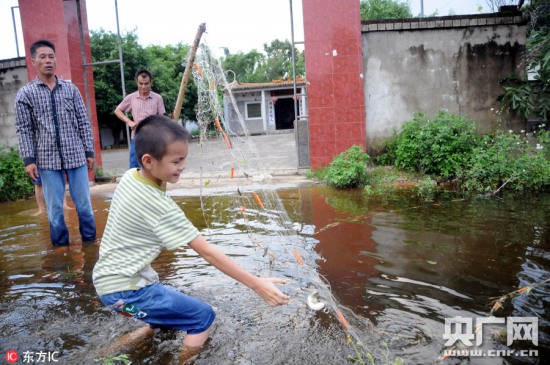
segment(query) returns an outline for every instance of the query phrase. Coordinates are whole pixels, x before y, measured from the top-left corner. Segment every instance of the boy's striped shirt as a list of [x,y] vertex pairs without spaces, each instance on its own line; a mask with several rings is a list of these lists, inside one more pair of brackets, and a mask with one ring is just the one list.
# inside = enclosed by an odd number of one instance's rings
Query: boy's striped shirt
[[152,268],[150,264],[160,253],[164,247],[170,250],[184,247],[199,235],[198,231],[172,199],[153,182],[140,176],[137,169],[131,169],[125,173],[117,187],[113,196],[108,217],[99,252],[99,258],[94,268],[93,275],[94,284],[99,295],[128,290],[137,290],[158,280],[158,275]]

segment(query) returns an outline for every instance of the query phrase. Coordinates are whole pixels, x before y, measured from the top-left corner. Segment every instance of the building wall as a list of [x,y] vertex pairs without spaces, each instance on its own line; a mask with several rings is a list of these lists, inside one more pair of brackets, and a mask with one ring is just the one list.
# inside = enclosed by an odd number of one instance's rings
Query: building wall
[[[246,113],[245,106],[247,102],[253,102],[264,103],[261,91],[254,91],[250,92],[235,92],[233,95],[239,113],[242,118],[248,133],[253,135],[266,133],[266,129],[264,128],[265,108],[262,119],[246,119]],[[236,112],[234,112],[233,108],[227,108],[228,114],[225,119],[230,123],[230,133],[241,135],[245,133],[241,124],[239,117]],[[226,98],[226,104],[230,106],[230,99]]]
[[308,107],[310,167],[315,169],[328,165],[336,155],[346,150],[353,145],[359,145],[365,148],[365,112],[364,97],[363,62],[361,43],[361,27],[359,1],[355,0],[302,0],[306,70]]
[[15,126],[15,116],[14,105],[16,93],[20,87],[27,83],[27,71],[24,57],[0,61],[0,147],[17,147],[17,140]]
[[[271,89],[266,88],[258,90],[233,90],[231,94],[235,103],[234,106],[231,97],[228,93],[224,93],[224,117],[227,124],[228,122],[228,133],[240,135],[245,134],[241,122],[241,117],[249,135],[277,133],[283,133],[289,130],[277,130],[277,123],[275,109],[277,108],[276,101],[280,99],[293,99],[293,95],[280,95],[281,90],[293,94],[293,89],[287,89],[283,88]],[[246,110],[246,104],[249,102],[256,102],[262,104],[262,119],[247,119]],[[297,107],[302,108],[305,101],[301,96]],[[297,94],[303,93],[303,87],[297,87]]]
[[[392,136],[393,130],[399,130],[404,122],[412,119],[415,112],[422,112],[434,117],[440,110],[463,115],[478,122],[478,132],[485,133],[498,125],[495,113],[499,106],[496,98],[504,92],[498,81],[513,75],[526,76],[522,61],[526,39],[526,29],[521,15],[488,14],[458,17],[431,18],[364,23],[362,27],[363,35],[363,66],[366,76],[364,82],[365,92],[367,151],[374,155],[379,149],[382,141]],[[524,122],[513,121],[503,126],[518,131],[525,128]]]

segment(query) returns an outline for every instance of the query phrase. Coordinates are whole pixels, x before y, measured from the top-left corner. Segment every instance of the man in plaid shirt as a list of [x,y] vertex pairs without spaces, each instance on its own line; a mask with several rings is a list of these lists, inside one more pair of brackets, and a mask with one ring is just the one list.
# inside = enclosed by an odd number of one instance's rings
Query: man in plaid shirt
[[80,92],[75,85],[68,81],[58,79],[55,74],[56,68],[55,44],[48,40],[37,40],[30,48],[32,63],[38,72],[37,77],[19,90],[15,98],[16,130],[20,153],[24,161],[26,173],[35,181],[40,175],[42,181],[50,229],[50,237],[53,245],[69,245],[69,234],[64,218],[63,201],[65,194],[65,177],[67,177],[71,196],[78,215],[80,233],[84,242],[96,241],[96,227],[91,204],[88,179],[88,171],[94,168],[94,144],[92,130]]
[[[126,96],[115,110],[115,115],[122,121],[128,124],[131,130],[130,148],[129,157],[129,168],[138,168],[139,164],[137,160],[134,143],[134,139],[135,129],[139,123],[147,117],[153,115],[161,115],[165,114],[165,108],[162,96],[152,91],[151,92],[152,80],[152,75],[148,70],[142,69],[137,71],[135,78],[138,90]],[[133,120],[127,117],[125,113],[132,113]]]

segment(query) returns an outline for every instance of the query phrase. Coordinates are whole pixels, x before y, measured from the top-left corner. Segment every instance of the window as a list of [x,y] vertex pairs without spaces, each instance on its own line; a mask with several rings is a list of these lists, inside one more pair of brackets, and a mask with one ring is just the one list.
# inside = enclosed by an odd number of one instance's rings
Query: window
[[247,119],[261,119],[262,117],[262,112],[261,103],[259,102],[250,102],[245,104],[246,118]]

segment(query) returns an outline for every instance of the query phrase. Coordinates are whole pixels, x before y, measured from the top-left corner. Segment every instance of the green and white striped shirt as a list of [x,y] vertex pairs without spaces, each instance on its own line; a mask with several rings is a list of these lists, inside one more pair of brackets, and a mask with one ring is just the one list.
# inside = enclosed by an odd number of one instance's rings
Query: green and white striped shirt
[[200,234],[172,199],[165,194],[154,182],[144,178],[138,173],[137,169],[131,169],[125,173],[118,185],[113,196],[106,225],[99,250],[99,258],[93,270],[93,279],[96,290],[99,295],[103,295],[126,290],[137,290],[158,280],[158,275],[151,266],[151,262],[158,256],[163,248],[170,250],[185,247]]

